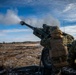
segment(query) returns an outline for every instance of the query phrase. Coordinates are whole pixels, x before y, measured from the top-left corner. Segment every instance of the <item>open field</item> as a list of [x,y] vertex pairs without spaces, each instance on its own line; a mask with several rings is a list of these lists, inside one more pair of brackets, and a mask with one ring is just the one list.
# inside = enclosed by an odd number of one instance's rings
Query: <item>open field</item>
[[29,65],[33,65],[37,64],[38,65],[40,60],[40,56],[41,54],[42,48],[39,43],[40,42],[34,42],[36,43],[31,42],[29,43],[12,43],[14,44],[10,43],[5,44],[4,42],[4,44],[0,44],[0,65],[2,65],[6,67],[21,67]]

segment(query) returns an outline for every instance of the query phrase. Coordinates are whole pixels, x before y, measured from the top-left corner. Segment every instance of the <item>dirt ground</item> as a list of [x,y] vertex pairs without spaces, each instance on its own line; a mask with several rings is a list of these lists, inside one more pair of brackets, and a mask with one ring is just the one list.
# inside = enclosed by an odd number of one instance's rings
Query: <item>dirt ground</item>
[[42,45],[41,47],[38,41],[38,44],[37,42],[35,43],[30,42],[32,43],[20,43],[10,44],[12,43],[8,44],[9,43],[5,44],[0,44],[0,65],[4,65],[3,66],[12,68],[15,67],[21,67],[31,65],[39,65],[40,58],[42,49]]

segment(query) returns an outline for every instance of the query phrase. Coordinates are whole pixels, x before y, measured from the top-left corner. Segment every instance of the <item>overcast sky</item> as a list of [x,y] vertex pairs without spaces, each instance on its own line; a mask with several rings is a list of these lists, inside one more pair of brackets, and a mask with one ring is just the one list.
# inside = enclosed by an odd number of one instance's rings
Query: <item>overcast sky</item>
[[0,0],[0,42],[6,41],[5,42],[21,41],[39,41],[40,39],[33,35],[33,31],[29,28],[25,26],[22,26],[18,23],[22,20],[23,20],[29,24],[31,24],[33,26],[38,27],[42,27],[42,24],[46,23],[46,24],[55,26],[55,25],[59,26],[61,30],[74,36],[75,39],[76,37],[76,29],[75,31],[76,27],[76,0]]

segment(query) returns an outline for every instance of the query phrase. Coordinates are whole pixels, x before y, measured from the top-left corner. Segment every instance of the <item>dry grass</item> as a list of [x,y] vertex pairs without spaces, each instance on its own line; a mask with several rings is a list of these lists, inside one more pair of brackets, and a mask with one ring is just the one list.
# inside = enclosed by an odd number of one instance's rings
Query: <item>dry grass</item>
[[39,64],[39,60],[41,59],[39,59],[42,49],[41,51],[42,48],[39,44],[39,43],[34,44],[36,43],[29,43],[27,44],[28,43],[24,44],[19,43],[21,44],[0,44],[0,65],[2,65],[6,67],[20,67],[24,66],[31,65]]

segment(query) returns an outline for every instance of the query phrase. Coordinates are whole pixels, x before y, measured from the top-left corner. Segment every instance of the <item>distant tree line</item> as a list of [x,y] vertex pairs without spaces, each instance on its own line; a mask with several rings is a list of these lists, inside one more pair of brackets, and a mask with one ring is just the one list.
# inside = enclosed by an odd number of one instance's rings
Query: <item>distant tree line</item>
[[4,42],[4,41],[1,43],[0,44],[19,44],[22,43],[20,44],[24,43],[22,44],[29,43],[39,43],[41,41],[30,41],[18,42]]

